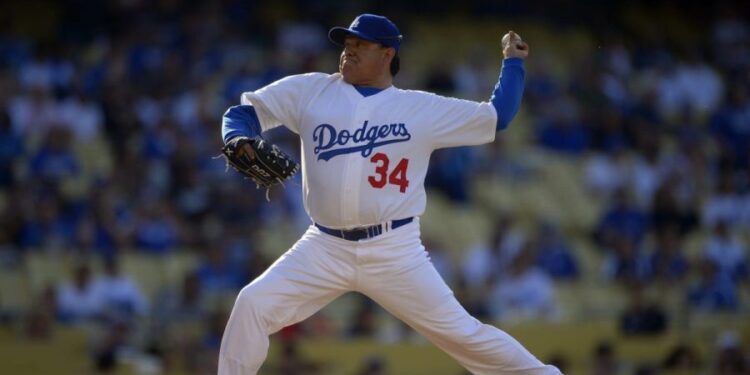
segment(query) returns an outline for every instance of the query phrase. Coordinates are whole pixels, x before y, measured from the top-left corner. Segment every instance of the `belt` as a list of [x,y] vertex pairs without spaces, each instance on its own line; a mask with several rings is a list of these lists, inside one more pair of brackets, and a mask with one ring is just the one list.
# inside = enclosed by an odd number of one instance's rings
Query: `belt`
[[395,220],[382,224],[378,224],[370,226],[359,227],[345,230],[329,228],[316,223],[315,224],[321,231],[330,235],[351,241],[357,241],[375,237],[383,233],[385,228],[385,231],[392,230],[412,222],[413,221],[413,217],[403,219]]

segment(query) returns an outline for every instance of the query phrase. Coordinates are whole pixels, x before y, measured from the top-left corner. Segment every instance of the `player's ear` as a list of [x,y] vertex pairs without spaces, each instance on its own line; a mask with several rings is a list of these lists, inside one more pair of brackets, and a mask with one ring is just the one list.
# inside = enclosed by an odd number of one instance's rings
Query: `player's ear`
[[386,47],[388,48],[384,48],[385,53],[384,54],[384,59],[389,62],[392,61],[392,60],[396,54],[396,53],[395,49],[391,47]]

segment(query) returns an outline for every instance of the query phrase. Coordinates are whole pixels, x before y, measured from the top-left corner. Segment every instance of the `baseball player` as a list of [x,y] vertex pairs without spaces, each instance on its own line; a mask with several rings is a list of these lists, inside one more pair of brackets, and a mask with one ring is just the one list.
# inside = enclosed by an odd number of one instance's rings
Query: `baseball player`
[[[302,321],[344,293],[355,291],[366,295],[442,349],[474,374],[560,374],[555,367],[543,364],[507,333],[470,317],[435,270],[420,240],[419,216],[425,211],[426,197],[423,185],[431,152],[439,148],[482,144],[494,141],[496,132],[506,128],[519,109],[524,80],[523,61],[528,55],[528,46],[512,30],[502,39],[504,59],[500,77],[489,101],[479,103],[393,87],[392,80],[399,70],[399,53],[402,37],[396,25],[381,15],[361,14],[347,27],[332,27],[328,39],[342,47],[338,74],[313,73],[289,76],[256,91],[242,93],[240,105],[229,108],[223,118],[222,134],[228,159],[241,155],[248,162],[269,153],[258,136],[264,131],[283,124],[301,137],[302,190],[305,208],[313,222],[304,235],[265,272],[240,291],[223,335],[218,368],[219,375],[255,375],[266,358],[269,342],[268,336],[284,327]],[[247,167],[250,171],[260,169],[273,161]],[[281,180],[264,170],[259,175]]]

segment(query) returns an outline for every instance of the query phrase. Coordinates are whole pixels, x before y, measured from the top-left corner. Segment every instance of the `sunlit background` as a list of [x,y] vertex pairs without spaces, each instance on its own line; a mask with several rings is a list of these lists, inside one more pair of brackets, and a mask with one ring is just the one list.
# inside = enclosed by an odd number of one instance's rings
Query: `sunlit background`
[[[492,145],[435,151],[427,179],[428,209],[422,219],[423,239],[433,262],[467,310],[513,334],[542,360],[558,365],[567,374],[615,375],[680,374],[750,375],[750,291],[748,265],[750,238],[750,11],[744,2],[590,1],[324,1],[32,0],[0,2],[0,374],[213,374],[221,337],[235,294],[286,250],[311,223],[302,208],[299,180],[271,192],[270,199],[215,158],[221,146],[220,119],[227,106],[238,104],[240,92],[256,89],[287,75],[311,71],[334,72],[339,51],[325,38],[329,27],[349,24],[358,13],[386,14],[404,33],[397,86],[486,101],[501,69],[500,36],[512,28],[530,45],[524,98],[520,114]],[[349,293],[306,321],[273,335],[271,352],[261,374],[466,375],[457,363],[363,296]],[[299,158],[299,142],[292,133],[280,128],[267,137]]]

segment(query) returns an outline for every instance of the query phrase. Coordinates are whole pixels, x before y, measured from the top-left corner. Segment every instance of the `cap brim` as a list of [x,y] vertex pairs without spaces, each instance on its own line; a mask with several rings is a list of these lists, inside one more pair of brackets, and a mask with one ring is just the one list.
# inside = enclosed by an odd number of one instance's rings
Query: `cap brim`
[[328,34],[328,38],[336,45],[343,46],[346,36],[351,35],[358,37],[362,39],[377,43],[379,43],[376,39],[368,35],[343,27],[335,27],[330,29]]

